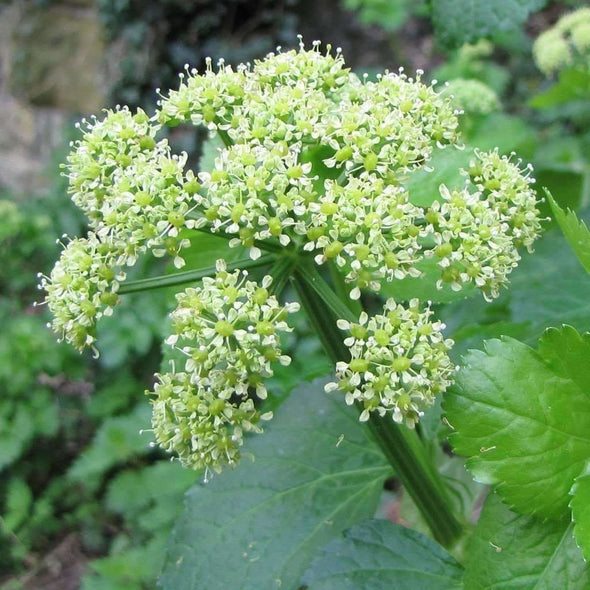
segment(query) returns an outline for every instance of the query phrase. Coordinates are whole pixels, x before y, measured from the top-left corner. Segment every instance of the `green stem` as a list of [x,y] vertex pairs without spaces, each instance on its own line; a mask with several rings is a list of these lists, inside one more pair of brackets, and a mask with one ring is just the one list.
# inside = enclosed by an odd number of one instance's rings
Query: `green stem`
[[[396,474],[420,511],[435,539],[445,547],[451,547],[462,534],[462,525],[455,515],[448,496],[446,488],[439,474],[431,462],[422,442],[415,431],[396,424],[389,418],[372,413],[368,425],[370,430]],[[337,304],[338,297],[325,282],[319,273],[308,265],[301,264],[293,277],[301,302],[327,353],[333,362],[344,361],[350,358],[349,352],[343,341],[343,337],[336,325],[336,318],[343,318],[352,321],[356,321],[348,307],[341,301]],[[357,404],[358,410],[362,411],[363,407]]]
[[352,311],[330,287],[325,281],[311,260],[305,259],[300,261],[297,270],[298,274],[301,278],[321,300],[325,307],[327,306],[333,316],[353,322],[358,321],[358,317]]
[[462,534],[462,525],[454,514],[447,490],[438,472],[432,464],[416,431],[396,424],[388,417],[382,417],[373,411],[370,415],[368,426],[388,461],[392,466],[429,527],[435,539],[445,547],[452,547]]
[[233,143],[227,132],[227,131],[217,128],[217,133],[222,141],[226,147],[230,147],[234,144]]
[[295,264],[295,260],[290,257],[278,257],[268,273],[274,279],[269,289],[270,293],[279,298],[284,288],[291,277]]
[[345,282],[344,277],[342,273],[334,262],[335,261],[330,261],[328,265],[331,280],[334,286],[334,289],[339,298],[344,301],[353,314],[358,318],[363,309],[360,300],[352,300],[350,297],[351,288]]
[[348,355],[348,349],[344,344],[340,330],[337,328],[332,310],[328,308],[322,299],[308,280],[302,273],[301,267],[298,267],[293,277],[294,284],[298,294],[301,303],[306,312],[307,316],[324,348],[333,363],[346,359]]
[[[211,266],[203,268],[187,271],[132,281],[126,282],[121,285],[118,292],[120,294],[125,294],[162,288],[185,284],[198,281],[208,276],[214,275],[216,271],[216,266]],[[255,268],[269,264],[274,258],[269,255],[264,255],[256,260],[244,259],[227,263],[227,270],[231,271],[239,269],[243,270]]]

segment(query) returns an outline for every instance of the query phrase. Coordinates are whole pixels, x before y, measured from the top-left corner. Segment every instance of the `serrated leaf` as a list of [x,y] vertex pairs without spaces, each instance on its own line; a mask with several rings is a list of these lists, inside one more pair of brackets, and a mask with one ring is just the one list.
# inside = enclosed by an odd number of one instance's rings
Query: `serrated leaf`
[[468,558],[465,569],[464,588],[471,590],[584,590],[590,587],[590,575],[572,536],[571,525],[566,521],[543,521],[530,516],[519,515],[509,510],[494,493],[487,498],[475,531],[468,544]]
[[473,0],[432,0],[432,16],[437,36],[445,45],[454,47],[486,37],[494,36],[501,32],[514,31],[522,25],[530,13],[539,9],[545,4],[545,0],[488,0],[484,2],[477,2]]
[[559,331],[550,328],[544,335],[538,352],[518,341],[508,338],[486,342],[485,351],[469,351],[456,378],[456,386],[445,396],[444,405],[447,418],[455,431],[449,439],[457,453],[470,457],[465,464],[479,482],[492,484],[498,483],[498,494],[517,511],[526,514],[537,514],[549,518],[562,518],[568,513],[569,490],[590,456],[590,382],[581,388],[589,370],[576,362],[590,351],[590,334],[582,338],[569,326]]
[[547,196],[555,217],[574,253],[587,272],[590,273],[590,232],[584,222],[579,220],[574,212],[568,209],[564,211],[555,201],[548,191]]
[[574,526],[574,536],[584,555],[585,560],[590,561],[590,463],[588,463],[583,473],[577,478],[571,491],[572,497],[570,504]]
[[369,520],[346,531],[342,539],[336,539],[327,545],[303,577],[302,582],[311,590],[356,590],[362,588],[374,590],[415,590],[419,588],[428,588],[428,590],[448,590],[461,587],[462,567],[438,544],[420,533],[384,520]]
[[450,356],[456,363],[460,363],[463,356],[471,349],[483,347],[483,341],[506,336],[519,340],[523,340],[528,337],[530,328],[528,324],[521,324],[512,322],[501,321],[488,324],[475,323],[463,326],[452,333],[452,338],[455,343],[450,352]]
[[187,495],[184,513],[178,521],[169,546],[167,562],[160,584],[166,590],[186,590],[201,587],[210,590],[225,590],[229,588],[278,588],[292,590],[298,588],[300,578],[317,551],[344,529],[373,515],[375,511],[384,481],[390,470],[353,409],[344,407],[340,398],[332,398],[323,392],[322,381],[295,389],[287,401],[280,406],[264,434],[251,438],[245,450],[255,456],[254,463],[245,457],[237,468],[214,478],[209,484],[195,486]]

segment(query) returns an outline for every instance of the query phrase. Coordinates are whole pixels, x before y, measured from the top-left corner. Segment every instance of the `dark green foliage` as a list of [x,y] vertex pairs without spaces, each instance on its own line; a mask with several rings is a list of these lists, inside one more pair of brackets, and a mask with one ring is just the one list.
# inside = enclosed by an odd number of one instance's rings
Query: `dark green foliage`
[[483,38],[496,36],[500,33],[513,32],[523,25],[528,15],[544,6],[547,0],[489,0],[485,2],[476,2],[472,0],[432,0],[432,18],[439,37],[444,44],[454,47]]
[[184,70],[185,63],[203,70],[206,56],[216,61],[220,57],[233,64],[249,61],[275,49],[277,45],[292,46],[296,43],[297,21],[294,11],[295,1],[285,0],[278,1],[230,0],[222,2],[211,0],[163,0],[147,3],[140,0],[100,0],[98,4],[99,14],[111,44],[113,78],[111,89],[112,102],[131,105],[152,105],[156,100],[155,88],[175,88],[178,84],[178,73]]

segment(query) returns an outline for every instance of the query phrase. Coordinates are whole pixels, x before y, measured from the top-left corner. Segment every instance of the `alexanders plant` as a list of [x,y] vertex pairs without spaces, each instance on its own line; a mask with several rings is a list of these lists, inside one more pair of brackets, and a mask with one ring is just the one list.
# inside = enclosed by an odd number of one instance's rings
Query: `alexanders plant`
[[[95,347],[97,321],[113,313],[125,293],[149,287],[191,285],[177,294],[167,345],[176,350],[178,360],[158,375],[152,392],[153,428],[157,442],[186,465],[204,471],[206,476],[239,462],[245,433],[262,433],[261,423],[273,417],[265,405],[267,382],[279,365],[289,365],[284,336],[293,329],[292,316],[302,307],[334,365],[335,377],[325,390],[341,392],[343,403],[355,406],[439,542],[451,547],[462,534],[463,524],[454,512],[446,489],[415,428],[423,414],[452,383],[455,369],[448,355],[452,345],[429,302],[413,298],[407,303],[390,298],[376,304],[383,285],[413,277],[456,292],[478,288],[488,300],[497,297],[520,258],[519,248],[531,249],[541,227],[530,167],[497,151],[474,152],[467,167],[457,171],[464,181],[458,187],[441,185],[430,206],[416,204],[406,183],[416,170],[427,168],[435,152],[462,148],[457,112],[449,100],[421,78],[387,71],[372,82],[347,70],[340,52],[322,51],[318,42],[309,50],[301,44],[298,50],[276,52],[257,62],[233,68],[221,61],[201,74],[187,68],[177,89],[162,97],[154,116],[122,107],[82,123],[83,138],[74,143],[65,169],[73,201],[88,215],[89,235],[68,241],[51,275],[41,279],[57,335],[81,350]],[[241,254],[165,276],[126,282],[126,271],[143,255],[170,256],[176,269],[185,266],[186,253],[198,247],[205,234],[220,236]],[[166,138],[166,129],[180,125],[204,126],[224,143],[211,169],[191,170],[186,153],[174,154]],[[283,302],[289,281],[294,285],[299,301]],[[434,260],[434,271],[424,276],[422,263]]]

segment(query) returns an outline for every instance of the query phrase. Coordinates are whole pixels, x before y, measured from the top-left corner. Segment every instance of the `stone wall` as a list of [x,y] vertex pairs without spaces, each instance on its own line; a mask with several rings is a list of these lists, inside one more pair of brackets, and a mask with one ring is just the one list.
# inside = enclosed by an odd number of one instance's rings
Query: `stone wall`
[[63,148],[64,126],[82,114],[97,112],[105,103],[104,46],[93,0],[52,1],[42,4],[33,0],[15,0],[0,5],[0,134],[0,190],[26,195],[43,193],[47,188],[47,169],[53,162],[55,151]]

